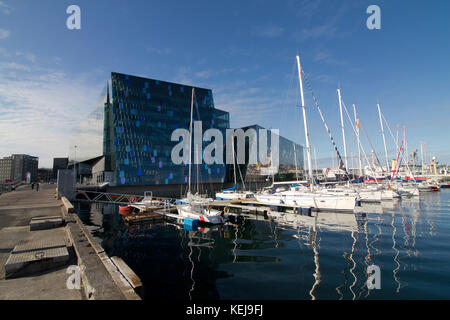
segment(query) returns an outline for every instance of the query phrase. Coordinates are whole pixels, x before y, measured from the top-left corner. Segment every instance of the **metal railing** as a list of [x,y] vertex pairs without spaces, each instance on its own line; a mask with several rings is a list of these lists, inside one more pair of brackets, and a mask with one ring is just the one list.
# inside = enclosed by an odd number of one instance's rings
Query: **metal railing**
[[0,193],[9,192],[15,189],[19,186],[23,184],[24,184],[24,182],[20,180],[15,180],[15,181],[4,183],[6,182],[0,182]]
[[177,204],[178,199],[171,198],[159,197],[155,197],[151,196],[150,199],[148,196],[129,194],[123,194],[104,192],[85,190],[77,190],[75,197],[75,201],[82,201],[104,203],[121,204],[126,203],[130,204],[144,200],[144,198],[154,201],[159,201],[164,202],[164,206],[168,206]]

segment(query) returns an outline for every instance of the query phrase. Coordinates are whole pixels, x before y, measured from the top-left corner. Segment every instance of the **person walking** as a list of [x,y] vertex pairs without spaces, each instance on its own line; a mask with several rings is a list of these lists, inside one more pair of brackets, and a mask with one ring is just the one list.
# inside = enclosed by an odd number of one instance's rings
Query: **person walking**
[[39,189],[39,183],[37,183],[36,186],[36,190],[38,193]]
[[31,184],[31,188],[33,191],[34,187],[34,183]]

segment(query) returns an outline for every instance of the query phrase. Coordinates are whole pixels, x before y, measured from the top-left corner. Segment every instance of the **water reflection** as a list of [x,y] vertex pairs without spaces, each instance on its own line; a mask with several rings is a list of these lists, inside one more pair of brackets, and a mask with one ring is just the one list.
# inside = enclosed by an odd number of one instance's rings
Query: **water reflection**
[[[78,205],[77,210],[81,219],[90,227],[93,233],[100,241],[108,254],[121,256],[141,278],[146,289],[143,298],[195,300],[218,299],[389,299],[427,298],[422,294],[431,283],[426,282],[435,265],[448,263],[448,251],[431,256],[435,247],[450,249],[449,201],[431,195],[429,199],[424,196],[419,199],[409,199],[379,204],[364,204],[355,214],[327,212],[321,212],[307,216],[284,212],[273,212],[266,218],[246,215],[241,223],[190,230],[169,223],[125,226],[121,221],[116,207],[101,205]],[[379,265],[382,275],[382,290],[369,290],[366,285],[368,268],[372,264]],[[437,281],[432,283],[439,297],[448,298],[449,286],[448,282]],[[450,193],[442,192],[437,196],[450,198]]]

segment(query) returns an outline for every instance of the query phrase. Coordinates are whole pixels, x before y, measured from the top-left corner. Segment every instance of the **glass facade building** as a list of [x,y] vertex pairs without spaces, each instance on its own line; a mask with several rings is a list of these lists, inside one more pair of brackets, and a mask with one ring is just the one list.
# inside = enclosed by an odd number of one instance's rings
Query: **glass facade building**
[[[111,73],[111,99],[108,97],[104,107],[103,144],[103,154],[113,172],[114,185],[138,185],[183,184],[188,182],[188,167],[183,164],[177,165],[172,162],[171,157],[172,148],[180,142],[171,140],[172,133],[175,129],[182,128],[189,130],[192,92],[192,87],[179,84],[116,73]],[[212,91],[208,89],[194,88],[194,121],[202,120],[203,132],[210,128],[220,129],[225,137],[225,131],[229,126],[229,113],[215,108]],[[208,165],[204,164],[192,166],[192,181],[197,181],[197,175],[199,183],[210,183],[225,182],[226,165],[219,164]]]
[[[104,98],[95,105],[93,112],[72,129],[70,145],[68,167],[73,169],[73,163],[83,178],[92,179],[94,183],[109,182],[110,186],[169,185],[188,184],[189,167],[183,163],[175,165],[171,159],[172,149],[181,141],[171,141],[172,134],[177,128],[189,131],[191,112],[192,89],[194,89],[193,112],[193,120],[202,122],[202,138],[208,129],[217,129],[223,134],[223,163],[226,159],[226,129],[229,129],[229,113],[215,108],[212,90],[118,73],[111,73],[111,78],[106,87]],[[275,173],[277,179],[293,179],[303,168],[303,148],[280,135],[279,140],[279,164]],[[201,159],[197,160],[202,164],[192,164],[191,175],[191,184],[196,184],[234,182],[233,164],[207,164]],[[249,139],[246,139],[246,164],[239,164],[244,180],[263,180],[273,168],[258,164],[248,164]],[[242,128],[245,132],[249,129],[259,130],[264,128],[257,125]],[[210,141],[202,141],[202,151],[213,143]],[[271,148],[270,133],[266,147]],[[196,160],[192,152],[192,162]]]
[[[278,153],[279,157],[278,162],[278,166],[273,166],[271,163],[264,165],[259,162],[255,164],[248,164],[249,160],[250,140],[246,140],[246,145],[245,166],[240,166],[242,172],[245,172],[245,178],[246,182],[257,181],[268,176],[274,176],[275,180],[279,181],[288,180],[294,180],[303,176],[304,166],[304,155],[303,146],[300,145],[282,136],[274,134],[274,138],[278,138],[279,148]],[[268,157],[270,157],[272,146],[272,136],[269,129],[267,131],[267,148],[266,153]],[[250,130],[254,130],[259,137],[260,133],[260,129],[266,129],[258,125],[254,125],[241,128],[244,132],[248,132]],[[256,148],[259,153],[259,142]]]

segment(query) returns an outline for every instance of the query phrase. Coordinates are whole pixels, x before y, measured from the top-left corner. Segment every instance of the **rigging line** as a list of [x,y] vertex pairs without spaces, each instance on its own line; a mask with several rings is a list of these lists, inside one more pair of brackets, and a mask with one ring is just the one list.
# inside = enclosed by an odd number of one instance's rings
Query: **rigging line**
[[[233,151],[232,149],[233,155],[233,160],[235,163],[235,165],[236,163],[235,168],[237,165],[239,173],[242,183],[244,192],[246,189],[246,188],[243,176],[242,175],[241,168],[240,170],[240,165],[241,164],[237,163],[237,157],[235,155],[234,144],[233,142],[233,149],[232,147]],[[234,136],[232,138],[234,143],[234,137]],[[237,186],[236,187],[237,189]]]
[[[288,105],[288,92],[292,89],[294,88],[295,71],[296,67],[296,63],[294,60],[291,76],[290,81],[289,88],[285,93],[285,105]],[[298,90],[294,90],[296,94],[296,97],[295,102],[297,106],[298,97],[298,93],[299,94]]]
[[336,144],[331,134],[331,132],[326,122],[319,106],[318,102],[312,89],[306,74],[302,67],[302,73],[304,74],[305,82],[312,95],[313,99],[318,110],[326,130],[328,134],[334,148],[337,154],[339,161],[339,169],[344,170],[345,174],[345,175],[349,180],[349,175],[346,167],[345,166],[343,161]]
[[378,164],[381,168],[383,172],[384,172],[383,168],[379,159],[376,152],[375,153],[375,148],[374,148],[368,135],[366,131],[364,126],[361,125],[361,120],[359,120],[359,124],[362,128],[367,139],[374,153]]
[[385,118],[383,113],[381,113],[383,119],[388,128],[389,132],[391,135],[396,146],[396,150],[398,150],[398,144],[394,136],[386,119]]
[[[342,104],[349,120],[350,120],[350,123],[355,134],[356,134],[356,130],[355,127],[352,122],[350,118],[350,116],[346,107],[344,101],[342,101]],[[360,147],[364,157],[366,161],[371,168],[375,169],[371,164],[371,163],[368,159],[367,155],[361,143],[360,146]],[[378,184],[377,179],[375,179],[376,184],[379,185],[379,182]]]
[[[349,146],[349,155],[351,155],[353,140],[355,136],[355,134],[353,131],[352,134]],[[352,158],[352,156],[349,157]]]

